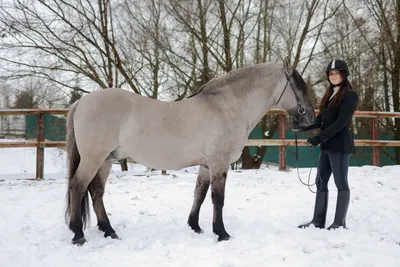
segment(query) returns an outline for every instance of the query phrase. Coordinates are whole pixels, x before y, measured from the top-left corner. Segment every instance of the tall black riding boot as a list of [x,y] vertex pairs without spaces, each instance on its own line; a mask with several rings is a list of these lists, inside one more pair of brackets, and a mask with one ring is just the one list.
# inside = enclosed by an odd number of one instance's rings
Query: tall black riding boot
[[339,228],[340,227],[346,228],[346,217],[348,209],[350,198],[350,191],[338,191],[336,210],[335,216],[333,224],[329,227],[328,226],[328,230],[335,229]]
[[328,192],[317,192],[316,195],[314,213],[312,221],[308,223],[297,226],[300,228],[306,228],[310,226],[310,225],[314,225],[317,228],[324,228],[325,226],[327,210],[328,198]]

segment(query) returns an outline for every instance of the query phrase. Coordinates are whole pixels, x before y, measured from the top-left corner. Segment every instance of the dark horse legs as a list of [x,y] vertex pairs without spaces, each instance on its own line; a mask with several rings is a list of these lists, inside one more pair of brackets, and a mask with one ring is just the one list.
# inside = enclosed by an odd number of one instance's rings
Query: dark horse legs
[[116,240],[118,237],[114,230],[111,226],[104,206],[103,198],[105,186],[107,180],[112,166],[112,160],[104,163],[97,173],[94,179],[90,183],[88,188],[92,199],[94,210],[96,214],[98,223],[98,227],[101,231],[105,232],[104,237],[110,237]]
[[208,167],[202,166],[200,166],[194,193],[194,199],[191,211],[189,215],[188,221],[188,225],[197,233],[202,233],[202,231],[199,225],[199,214],[201,206],[205,199],[210,183],[210,176]]
[[225,185],[229,166],[223,171],[218,171],[210,177],[210,171],[208,167],[200,166],[199,172],[196,183],[194,199],[191,211],[188,219],[188,223],[191,228],[197,233],[201,233],[202,231],[199,225],[199,214],[202,203],[203,203],[209,187],[211,183],[211,194],[213,205],[213,231],[218,237],[218,241],[229,240],[231,236],[226,232],[223,221],[223,210],[225,194]]
[[218,172],[213,175],[211,179],[211,194],[213,205],[213,232],[218,235],[218,241],[229,240],[231,236],[226,232],[223,221],[223,210],[225,195],[225,187],[228,169],[222,172]]
[[89,220],[90,214],[88,196],[88,192],[89,190],[93,201],[94,210],[97,216],[99,229],[105,232],[105,237],[111,236],[113,238],[118,238],[114,230],[111,226],[104,207],[103,199],[105,184],[111,169],[111,162],[104,162],[98,170],[89,169],[85,163],[86,162],[81,161],[75,174],[69,183],[69,206],[68,210],[70,217],[69,227],[73,231],[74,235],[72,242],[74,244],[81,245],[86,242],[83,231],[83,228]]

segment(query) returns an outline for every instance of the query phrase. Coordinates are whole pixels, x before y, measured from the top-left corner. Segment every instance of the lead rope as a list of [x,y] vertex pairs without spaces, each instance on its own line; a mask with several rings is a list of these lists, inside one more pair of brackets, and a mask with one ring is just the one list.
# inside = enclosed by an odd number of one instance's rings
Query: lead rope
[[295,132],[295,155],[296,163],[297,175],[300,182],[304,185],[308,187],[309,191],[313,193],[317,193],[319,191],[314,191],[310,188],[313,186],[317,183],[321,181],[320,176],[318,173],[318,162],[316,161],[314,147],[310,145],[310,149],[312,153],[315,165],[317,166],[317,178],[315,182],[316,183],[310,184],[310,183],[312,168],[311,166],[308,176],[308,180],[307,183],[303,182],[303,181],[300,176],[299,169],[298,144],[297,132]]

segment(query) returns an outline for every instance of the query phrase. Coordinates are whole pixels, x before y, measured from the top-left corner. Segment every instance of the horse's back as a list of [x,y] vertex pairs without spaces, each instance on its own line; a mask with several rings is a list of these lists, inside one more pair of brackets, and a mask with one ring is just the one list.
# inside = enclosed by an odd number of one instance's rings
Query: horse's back
[[[111,88],[93,92],[87,95],[80,100],[76,113],[88,120],[90,117],[96,121],[96,118],[102,117],[98,119],[105,119],[112,116],[114,123],[124,118],[128,115],[131,116],[136,113],[133,112],[151,108],[151,105],[162,103],[156,100],[133,93],[126,90],[115,88]],[[104,122],[111,123],[113,121],[106,121]]]

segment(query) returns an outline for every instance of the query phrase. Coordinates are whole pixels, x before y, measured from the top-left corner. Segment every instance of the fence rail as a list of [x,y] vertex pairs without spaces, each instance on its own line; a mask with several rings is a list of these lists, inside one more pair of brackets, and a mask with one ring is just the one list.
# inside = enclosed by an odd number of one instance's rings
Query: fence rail
[[[0,142],[0,148],[32,147],[37,149],[36,178],[41,179],[43,178],[44,168],[44,148],[49,147],[65,147],[66,143],[65,141],[45,141],[44,114],[61,115],[65,115],[68,113],[68,109],[24,109],[0,110],[0,116],[13,115],[37,115],[38,117],[37,127],[38,131],[36,141],[13,142]],[[371,126],[372,132],[372,140],[356,139],[355,142],[355,146],[369,147],[373,147],[373,165],[378,166],[380,165],[380,147],[400,147],[400,141],[384,140],[379,140],[379,118],[400,118],[400,112],[384,112],[362,111],[356,111],[355,117],[372,118],[372,122]],[[280,110],[272,110],[267,113],[269,115],[279,115],[279,139],[249,139],[246,144],[246,146],[280,146],[279,159],[279,170],[286,170],[286,146],[295,146],[295,140],[291,139],[286,139],[287,121],[286,113]],[[296,142],[298,146],[308,146],[307,140],[300,139]],[[315,113],[319,113],[317,109]]]

